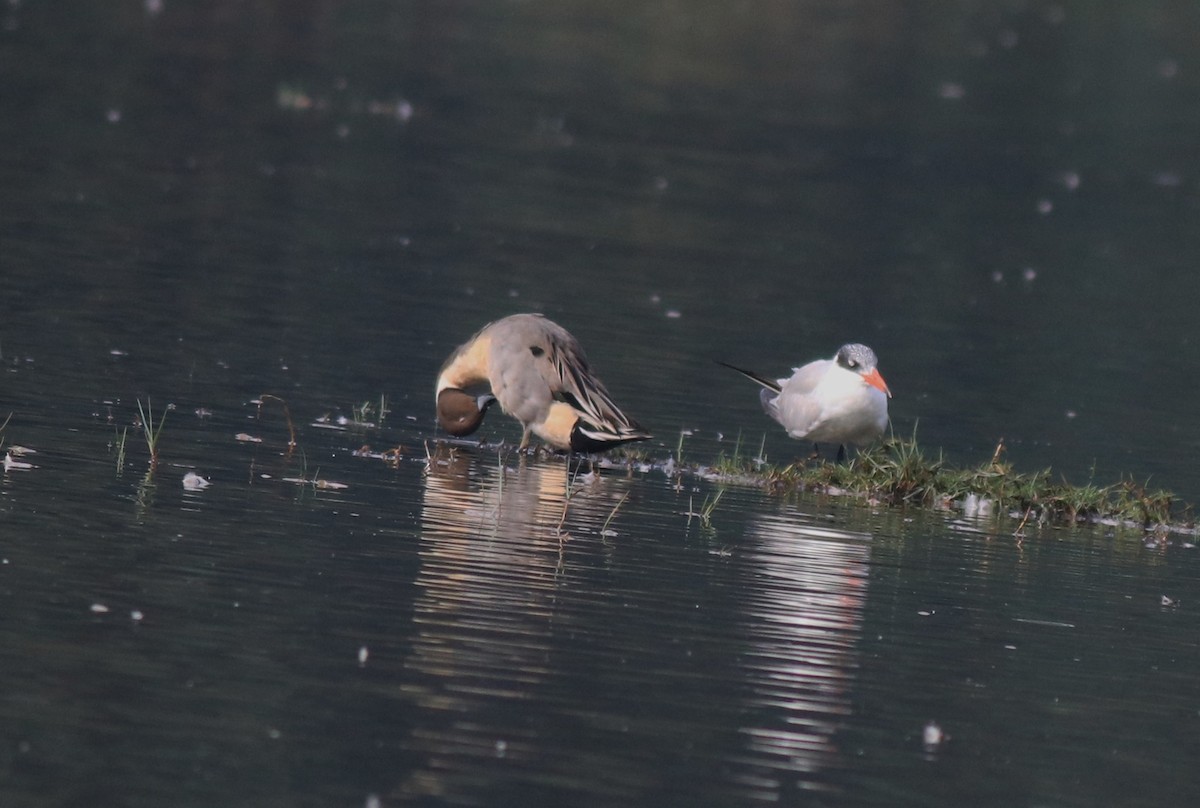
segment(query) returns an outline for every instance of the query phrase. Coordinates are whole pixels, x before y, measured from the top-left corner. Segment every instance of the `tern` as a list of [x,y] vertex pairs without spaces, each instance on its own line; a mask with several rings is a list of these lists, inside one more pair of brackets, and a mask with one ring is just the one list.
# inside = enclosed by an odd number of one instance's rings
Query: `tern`
[[784,427],[792,438],[812,441],[815,445],[821,443],[839,444],[838,460],[845,458],[845,444],[861,445],[872,441],[882,435],[888,424],[887,402],[892,394],[877,368],[877,358],[873,350],[865,345],[852,343],[842,346],[832,359],[817,360],[794,369],[792,377],[774,380],[723,362],[717,362],[740,373],[761,385],[760,398],[764,411]]
[[[477,431],[489,407],[494,403],[521,423],[524,430],[520,448],[526,449],[533,433],[555,448],[579,452],[598,452],[652,436],[618,408],[600,380],[595,376],[578,341],[566,329],[539,314],[514,314],[486,325],[450,355],[439,372],[436,387],[436,411],[439,424],[452,435],[465,436]],[[491,392],[476,395],[467,391],[486,385]]]

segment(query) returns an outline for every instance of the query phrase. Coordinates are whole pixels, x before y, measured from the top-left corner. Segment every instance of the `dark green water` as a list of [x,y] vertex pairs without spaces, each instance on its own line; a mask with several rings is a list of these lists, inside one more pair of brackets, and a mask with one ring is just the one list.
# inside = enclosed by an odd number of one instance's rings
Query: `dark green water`
[[[1199,563],[1190,537],[1107,530],[1035,530],[1018,543],[1013,525],[727,488],[707,525],[694,515],[718,488],[653,469],[570,479],[562,459],[522,461],[493,442],[518,439],[516,426],[494,412],[480,434],[490,445],[450,450],[433,444],[432,381],[447,352],[484,322],[515,311],[544,311],[576,333],[620,404],[655,432],[651,457],[675,455],[709,463],[740,439],[782,461],[801,450],[760,414],[753,385],[712,365],[715,357],[779,375],[852,339],[873,345],[893,393],[893,426],[960,465],[985,460],[1002,437],[1018,469],[1053,468],[1077,483],[1134,477],[1200,501],[1194,381],[1200,374],[1195,335],[1200,14],[1191,3],[494,3],[21,3],[0,9],[0,413],[3,445],[35,448],[0,483],[0,805],[963,805],[1190,805],[1200,792],[1193,759],[1200,728]],[[169,411],[153,476],[134,420],[145,401]],[[322,420],[387,396],[382,426],[339,428]],[[289,459],[284,409],[264,392],[286,400],[299,445]],[[354,450],[402,447],[396,465]],[[214,484],[192,493],[180,481],[192,469]],[[921,742],[930,721],[949,737],[936,747]],[[348,486],[316,488],[286,480],[316,477]]]

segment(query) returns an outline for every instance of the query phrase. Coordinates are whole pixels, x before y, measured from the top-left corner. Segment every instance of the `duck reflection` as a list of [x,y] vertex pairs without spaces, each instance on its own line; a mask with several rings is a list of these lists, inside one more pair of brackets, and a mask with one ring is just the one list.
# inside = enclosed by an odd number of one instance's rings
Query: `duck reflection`
[[577,572],[570,558],[581,557],[589,567],[598,563],[595,554],[608,552],[600,530],[626,490],[627,481],[580,472],[562,459],[496,458],[442,447],[429,461],[425,477],[411,652],[406,660],[405,691],[427,719],[414,729],[409,741],[419,760],[397,793],[404,796],[446,796],[451,784],[471,781],[461,775],[502,757],[510,764],[533,756],[537,739],[532,728],[519,719],[533,699],[543,698],[542,685],[553,672],[552,640],[559,628],[558,594]]
[[867,594],[870,534],[841,530],[814,523],[812,517],[792,511],[756,518],[749,527],[751,542],[744,551],[745,569],[754,574],[742,611],[749,650],[742,659],[743,676],[753,693],[747,706],[751,719],[740,728],[746,740],[748,770],[744,771],[745,786],[775,797],[794,789],[820,790],[828,787],[820,773],[844,766],[835,734],[851,711],[851,692]]

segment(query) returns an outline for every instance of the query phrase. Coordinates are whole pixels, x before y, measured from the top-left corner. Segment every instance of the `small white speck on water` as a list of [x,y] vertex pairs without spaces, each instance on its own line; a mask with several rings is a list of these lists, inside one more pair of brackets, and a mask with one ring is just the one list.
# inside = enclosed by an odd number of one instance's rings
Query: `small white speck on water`
[[924,746],[928,748],[933,748],[939,746],[947,737],[941,727],[935,721],[930,721],[923,727],[922,738]]
[[1064,171],[1059,176],[1059,181],[1067,190],[1072,191],[1077,190],[1081,183],[1081,177],[1077,172],[1071,171]]
[[678,319],[682,317],[682,312],[678,309],[669,309],[665,312],[665,316],[670,319]]
[[960,100],[967,94],[964,85],[954,82],[942,82],[938,89],[938,96],[944,100]]
[[132,610],[130,613],[130,617],[132,621],[136,623],[140,623],[144,619],[144,615],[142,611],[138,610]]
[[357,657],[359,666],[364,667],[368,660],[369,655],[369,651],[368,647],[364,645],[359,648]]
[[1055,25],[1063,23],[1066,18],[1066,11],[1064,7],[1057,4],[1047,6],[1043,13],[1043,17],[1048,24]]
[[497,740],[495,743],[495,749],[496,757],[504,758],[507,751],[507,743],[503,740]]
[[97,614],[105,614],[109,612],[109,607],[103,604],[99,603],[93,603],[90,607],[90,612]]

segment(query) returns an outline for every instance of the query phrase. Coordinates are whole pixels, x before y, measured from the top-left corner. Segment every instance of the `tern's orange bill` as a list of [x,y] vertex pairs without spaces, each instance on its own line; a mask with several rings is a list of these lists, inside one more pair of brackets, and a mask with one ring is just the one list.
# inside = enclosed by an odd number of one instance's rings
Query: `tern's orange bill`
[[883,392],[890,398],[892,395],[885,381],[877,369],[873,369],[862,375],[865,382]]

